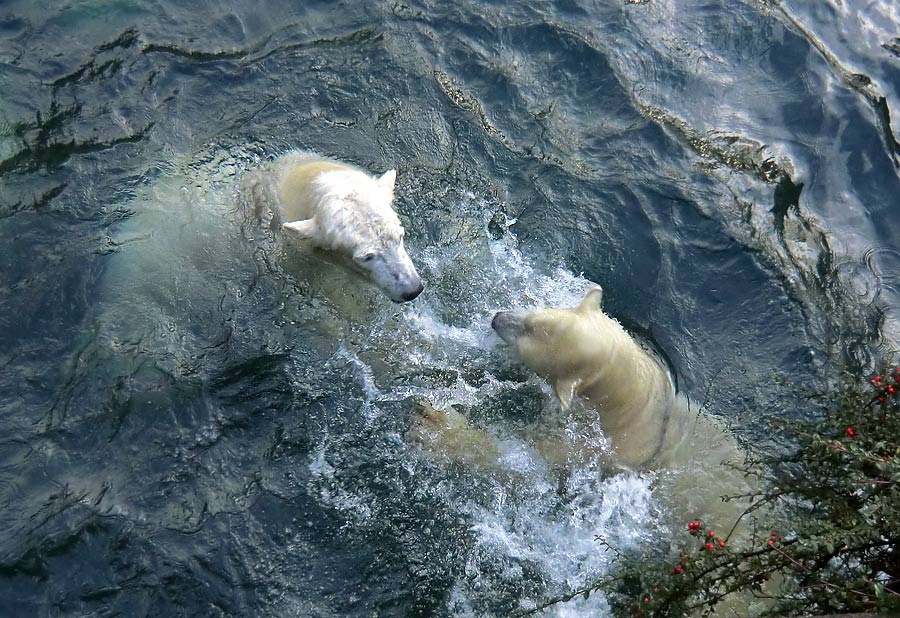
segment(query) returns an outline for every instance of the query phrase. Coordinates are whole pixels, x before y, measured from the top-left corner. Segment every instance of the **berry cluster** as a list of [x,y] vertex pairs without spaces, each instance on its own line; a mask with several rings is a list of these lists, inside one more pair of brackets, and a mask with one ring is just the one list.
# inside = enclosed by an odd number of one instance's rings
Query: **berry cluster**
[[884,376],[878,374],[868,381],[875,388],[875,393],[874,400],[884,404],[889,399],[900,396],[900,367],[896,367],[892,372]]
[[[726,539],[719,537],[714,530],[705,530],[700,521],[692,521],[687,524],[687,529],[692,536],[696,537],[700,545],[697,552],[690,552],[696,560],[701,557],[700,552],[706,553],[727,547]],[[646,592],[637,598],[637,604],[634,615],[639,616],[644,614],[642,607],[648,608],[651,614],[655,616],[657,611],[653,604],[654,598],[659,591],[659,587],[654,587],[651,594]],[[688,551],[680,551],[677,564],[670,570],[673,575],[680,575],[686,572],[691,556]]]
[[[706,534],[706,537],[715,543],[709,542],[705,543],[706,549],[713,549],[716,542],[721,547],[725,547],[726,545],[725,541],[717,537],[716,533],[710,529]],[[688,523],[688,529],[691,535],[696,536],[701,535],[701,522],[697,521]]]
[[[642,596],[642,603],[647,604],[651,602],[651,596]],[[642,609],[640,605],[636,609],[635,615],[639,617],[642,613]],[[655,593],[659,593],[659,588],[654,586],[653,591]]]
[[[700,548],[701,551],[711,551],[717,548],[725,548],[727,545],[726,541],[716,535],[715,531],[711,530],[704,533],[701,522],[697,521],[693,521],[688,523],[687,527],[690,534],[701,539],[704,543]],[[680,560],[679,564],[672,569],[672,573],[677,575],[683,573],[686,567],[687,554],[683,551],[679,555]]]
[[[896,405],[900,400],[900,365],[884,375],[879,374],[869,379],[869,383],[873,388],[875,392],[870,402],[880,404],[883,411],[886,406],[892,403]],[[853,439],[857,434],[857,428],[850,426],[845,429],[845,434],[849,439]]]

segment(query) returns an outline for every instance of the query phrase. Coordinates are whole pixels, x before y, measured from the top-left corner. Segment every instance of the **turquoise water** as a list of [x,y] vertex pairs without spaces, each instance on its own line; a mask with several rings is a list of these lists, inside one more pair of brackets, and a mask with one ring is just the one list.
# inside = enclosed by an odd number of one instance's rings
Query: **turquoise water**
[[[837,363],[863,370],[898,343],[900,147],[900,9],[888,2],[649,2],[396,2],[340,3],[2,2],[0,11],[0,616],[500,616],[608,572],[611,560],[594,539],[599,533],[622,549],[658,544],[677,517],[653,490],[653,477],[575,467],[561,478],[535,458],[518,431],[539,416],[559,414],[547,388],[516,363],[489,330],[494,310],[574,302],[591,280],[604,286],[606,310],[668,358],[681,389],[729,424],[745,443],[765,448],[768,417],[797,414],[794,384],[823,385]],[[325,283],[305,275],[277,240],[242,218],[237,194],[243,172],[291,148],[309,149],[377,171],[398,169],[397,210],[407,230],[408,247],[429,287],[416,302],[398,307],[337,271]],[[495,435],[529,481],[516,487],[420,457],[403,439],[415,397],[457,406]],[[599,595],[550,612],[559,616],[605,615],[607,602]]]

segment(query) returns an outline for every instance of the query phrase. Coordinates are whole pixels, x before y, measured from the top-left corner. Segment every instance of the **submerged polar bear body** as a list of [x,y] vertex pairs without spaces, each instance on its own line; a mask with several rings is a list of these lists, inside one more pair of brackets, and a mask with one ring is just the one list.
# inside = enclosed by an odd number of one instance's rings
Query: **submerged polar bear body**
[[324,251],[345,267],[361,274],[397,303],[415,299],[423,289],[422,281],[404,246],[405,231],[392,207],[396,171],[391,170],[376,178],[353,166],[306,152],[290,152],[275,161],[271,169],[254,173],[248,179],[247,184],[258,215],[281,229],[290,240],[302,248],[311,248]]

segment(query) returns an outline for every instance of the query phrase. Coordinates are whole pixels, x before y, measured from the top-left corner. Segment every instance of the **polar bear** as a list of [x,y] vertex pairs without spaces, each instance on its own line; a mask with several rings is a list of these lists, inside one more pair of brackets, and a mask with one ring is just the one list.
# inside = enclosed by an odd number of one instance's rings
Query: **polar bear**
[[602,288],[593,287],[577,307],[533,310],[524,312],[502,311],[495,314],[491,325],[499,337],[514,346],[524,364],[548,381],[556,394],[563,410],[569,409],[576,397],[584,397],[596,412],[600,427],[620,461],[633,468],[643,468],[667,463],[678,451],[683,442],[695,429],[699,417],[690,411],[687,399],[676,394],[670,375],[659,361],[641,347],[620,325],[601,310]]
[[245,187],[256,213],[264,222],[281,229],[288,238],[302,249],[320,250],[343,266],[362,275],[396,303],[414,300],[424,289],[423,283],[404,246],[405,231],[392,207],[396,171],[392,169],[376,178],[356,167],[307,152],[293,151],[278,158],[269,169],[254,172],[247,177]]
[[647,473],[654,485],[654,492],[672,507],[667,513],[670,524],[697,517],[714,530],[731,530],[726,537],[743,536],[751,530],[744,522],[756,484],[741,468],[746,456],[733,437],[676,391],[668,370],[655,356],[640,346],[618,323],[601,311],[602,289],[591,288],[577,307],[497,312],[491,325],[501,339],[514,346],[524,364],[548,381],[557,396],[564,414],[556,415],[548,409],[537,421],[513,430],[518,435],[509,440],[509,430],[494,431],[479,427],[456,409],[438,410],[427,404],[416,404],[405,439],[417,450],[440,462],[460,464],[480,474],[486,474],[503,483],[533,482],[535,471],[599,474],[616,471]]
[[[697,413],[686,397],[677,393],[670,375],[661,362],[637,343],[620,325],[601,310],[602,288],[593,287],[577,307],[497,312],[492,321],[492,327],[499,337],[514,346],[524,364],[548,381],[558,398],[562,409],[571,413],[579,428],[574,436],[551,435],[551,422],[529,430],[529,441],[548,463],[585,462],[595,456],[602,438],[610,445],[616,463],[636,470],[678,466],[700,457],[710,463],[741,459],[741,454],[734,440],[710,419]],[[496,452],[484,436],[472,440],[474,429],[460,413],[423,410],[419,406],[406,439],[432,454],[443,449],[445,458],[478,462],[481,468]],[[588,405],[573,407],[576,398],[583,398]]]

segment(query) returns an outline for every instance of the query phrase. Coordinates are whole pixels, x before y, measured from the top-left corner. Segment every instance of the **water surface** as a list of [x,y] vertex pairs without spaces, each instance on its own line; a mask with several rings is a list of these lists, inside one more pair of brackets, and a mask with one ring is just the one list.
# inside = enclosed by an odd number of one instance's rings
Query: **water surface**
[[[490,314],[499,309],[575,302],[591,280],[604,286],[606,310],[666,355],[683,390],[729,424],[747,444],[765,445],[767,417],[795,414],[795,384],[823,384],[838,363],[861,369],[898,342],[900,147],[900,10],[890,2],[610,2],[215,2],[119,1],[0,3],[0,240],[0,614],[14,616],[499,616],[610,571],[597,535],[624,549],[658,545],[674,519],[647,477],[576,468],[560,479],[535,459],[517,431],[541,415],[559,414],[548,390],[518,365],[489,331]],[[397,209],[429,289],[414,303],[398,307],[336,272],[335,281],[353,291],[348,306],[299,272],[278,240],[242,219],[237,195],[242,173],[293,147],[315,150],[378,172],[398,168]],[[513,487],[418,456],[403,440],[414,396],[457,406],[493,433],[530,481]],[[558,616],[604,615],[607,602],[599,595],[551,611]]]

